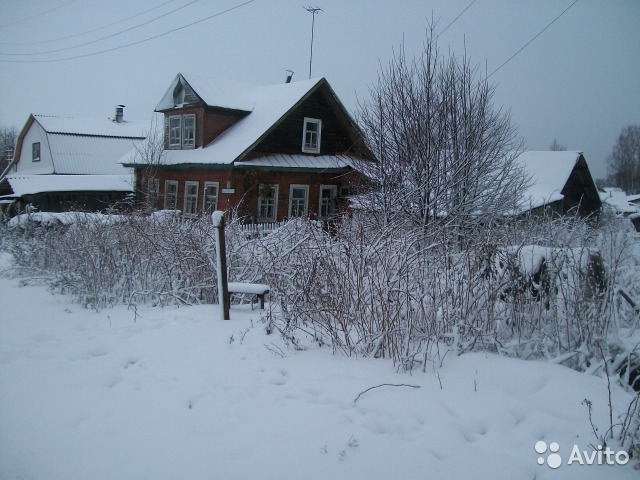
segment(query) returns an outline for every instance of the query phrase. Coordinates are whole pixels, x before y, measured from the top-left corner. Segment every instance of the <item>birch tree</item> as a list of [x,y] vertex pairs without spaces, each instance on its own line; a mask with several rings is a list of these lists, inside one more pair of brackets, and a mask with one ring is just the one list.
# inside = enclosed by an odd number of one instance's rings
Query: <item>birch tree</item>
[[359,103],[358,118],[368,143],[379,161],[360,166],[375,181],[376,189],[372,194],[378,203],[376,211],[384,224],[401,219],[432,233],[439,227],[453,227],[458,236],[479,225],[489,225],[495,217],[514,211],[527,180],[514,161],[523,145],[508,112],[493,104],[495,89],[465,55],[459,58],[451,52],[440,54],[434,23],[427,27],[422,55],[408,59],[403,48],[396,52],[387,66],[380,70],[377,81],[369,90],[369,98]]

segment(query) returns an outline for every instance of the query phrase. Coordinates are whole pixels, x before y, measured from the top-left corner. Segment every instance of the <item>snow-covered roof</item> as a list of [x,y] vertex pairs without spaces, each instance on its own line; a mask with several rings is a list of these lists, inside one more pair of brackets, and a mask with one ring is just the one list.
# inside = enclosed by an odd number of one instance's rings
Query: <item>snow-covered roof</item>
[[7,177],[15,196],[20,196],[48,192],[93,191],[113,191],[128,192],[133,191],[133,180],[132,175],[128,174],[122,175],[11,175]]
[[251,112],[255,103],[256,95],[256,86],[219,78],[215,77],[207,77],[186,73],[179,73],[176,77],[163,97],[156,107],[156,111],[161,111],[176,108],[173,94],[178,83],[184,79],[187,83],[202,100],[209,106]]
[[149,130],[149,125],[143,122],[136,122],[124,121],[119,123],[107,118],[102,119],[67,117],[34,114],[33,117],[43,128],[48,133],[52,133],[82,135],[96,136],[115,137],[136,138],[141,139],[145,137],[145,131]]
[[527,151],[522,153],[517,157],[516,162],[526,173],[530,179],[530,185],[523,194],[522,204],[523,210],[534,209],[563,199],[562,191],[583,152],[575,151]]
[[75,175],[79,174],[92,175],[121,175],[126,173],[125,168],[117,160],[131,150],[135,150],[135,144],[141,140],[132,138],[76,135],[49,133],[48,137],[54,171],[58,174],[68,174]]
[[280,168],[293,169],[297,168],[312,169],[340,169],[353,166],[353,158],[342,155],[323,155],[315,156],[299,154],[272,154],[245,161],[236,162],[237,167],[247,166],[254,167]]
[[[182,75],[207,105],[249,111],[250,113],[236,122],[205,147],[188,150],[167,150],[163,161],[164,165],[194,164],[230,164],[237,160],[267,134],[286,114],[311,93],[321,84],[327,81],[323,78],[319,78],[296,82],[265,86],[251,86],[220,79],[184,74]],[[125,164],[136,164],[135,153],[131,152],[119,161]],[[156,109],[173,108],[173,98],[171,94],[171,102],[163,99]],[[180,75],[180,73],[167,93],[172,92]]]
[[626,195],[626,193],[619,188],[612,188],[606,187],[604,192],[599,192],[599,195],[602,202],[612,207],[615,212],[626,215],[640,213],[640,206],[630,203],[630,197]]

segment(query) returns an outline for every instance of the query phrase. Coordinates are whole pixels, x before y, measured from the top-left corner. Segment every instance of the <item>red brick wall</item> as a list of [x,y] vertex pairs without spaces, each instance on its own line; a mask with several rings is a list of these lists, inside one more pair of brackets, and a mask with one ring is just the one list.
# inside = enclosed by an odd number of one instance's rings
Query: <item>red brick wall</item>
[[[349,185],[352,179],[359,174],[355,172],[340,174],[305,172],[276,172],[260,170],[238,169],[227,168],[219,169],[192,168],[188,169],[164,169],[160,168],[154,177],[160,179],[160,195],[156,208],[164,209],[165,180],[173,180],[178,181],[177,209],[184,211],[185,181],[199,181],[198,206],[201,211],[203,204],[203,195],[205,181],[219,182],[218,208],[228,211],[238,207],[238,214],[248,217],[248,221],[257,219],[258,197],[258,191],[260,184],[279,184],[277,219],[282,220],[288,218],[290,187],[293,184],[309,185],[308,213],[311,218],[317,218],[319,209],[320,185],[335,185],[339,196],[341,188]],[[138,186],[139,191],[146,192],[147,177],[140,179],[141,170],[137,170]],[[228,181],[233,193],[223,193],[223,189],[227,189]]]

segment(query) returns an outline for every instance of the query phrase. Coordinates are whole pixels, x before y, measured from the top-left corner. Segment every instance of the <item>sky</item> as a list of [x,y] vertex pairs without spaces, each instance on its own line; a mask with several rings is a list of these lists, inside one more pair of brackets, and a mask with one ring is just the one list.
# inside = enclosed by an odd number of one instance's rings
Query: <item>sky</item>
[[301,0],[91,0],[0,0],[0,125],[22,128],[30,113],[93,118],[113,117],[116,104],[125,104],[125,119],[151,122],[154,109],[178,72],[213,76],[262,85],[284,82],[287,68],[294,71],[293,81],[308,79],[312,16],[304,7],[321,7],[315,18],[312,77],[325,76],[349,111],[355,115],[359,101],[366,100],[381,68],[387,64],[402,43],[408,55],[420,54],[428,21],[436,19],[441,51],[461,55],[464,51],[496,87],[495,106],[509,112],[529,150],[547,150],[555,139],[570,150],[582,150],[596,178],[606,175],[606,160],[624,126],[640,123],[640,1],[636,0],[422,0],[318,0],[312,4]]

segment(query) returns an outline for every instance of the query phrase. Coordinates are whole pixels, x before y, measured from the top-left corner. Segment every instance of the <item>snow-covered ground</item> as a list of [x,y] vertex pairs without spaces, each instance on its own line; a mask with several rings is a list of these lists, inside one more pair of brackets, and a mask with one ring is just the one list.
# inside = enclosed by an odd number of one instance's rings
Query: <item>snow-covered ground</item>
[[[489,354],[446,355],[442,364],[430,365],[427,372],[397,373],[389,360],[335,356],[329,349],[310,346],[305,352],[288,348],[277,335],[267,335],[258,310],[233,306],[230,321],[222,321],[217,306],[166,308],[139,307],[136,312],[121,306],[98,313],[80,308],[63,296],[53,296],[43,286],[20,286],[4,272],[0,276],[0,480],[201,479],[559,479],[628,479],[640,477],[630,461],[626,466],[566,464],[573,445],[590,452],[595,440],[583,399],[592,401],[594,423],[602,433],[609,426],[607,380],[575,372],[561,366],[504,358]],[[563,463],[557,470],[538,463],[538,458],[548,459],[551,452],[535,453],[534,444],[558,442]],[[613,393],[616,414],[625,408],[631,396],[615,387]],[[8,265],[8,256],[0,257],[0,269]]]

